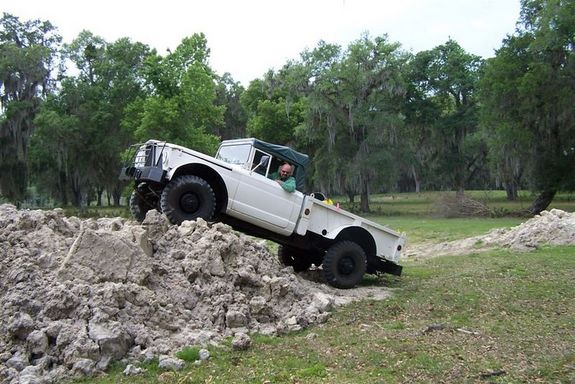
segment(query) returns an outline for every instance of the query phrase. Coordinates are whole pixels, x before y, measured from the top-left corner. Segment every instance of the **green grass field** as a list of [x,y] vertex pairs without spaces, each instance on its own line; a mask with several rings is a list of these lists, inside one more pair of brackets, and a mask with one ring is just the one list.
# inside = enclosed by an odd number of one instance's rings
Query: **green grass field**
[[[76,382],[93,384],[114,383],[378,383],[575,383],[575,246],[555,247],[543,247],[533,252],[525,253],[501,249],[484,253],[404,261],[404,274],[400,277],[388,276],[366,277],[364,285],[393,289],[393,297],[385,301],[364,300],[336,309],[326,324],[281,337],[252,335],[252,348],[243,352],[233,351],[228,340],[219,347],[209,347],[212,358],[199,366],[190,365],[182,372],[159,372],[152,363],[143,367],[149,370],[141,376],[127,377],[122,375],[123,364],[116,364],[105,377],[81,380]],[[415,196],[378,196],[384,205],[403,210],[401,215],[371,215],[371,219],[408,234],[408,243],[447,241],[483,234],[493,228],[515,226],[526,220],[518,217],[493,217],[446,219],[434,218],[426,214],[434,198]],[[570,197],[565,197],[552,207],[573,211],[575,203]],[[493,197],[489,204],[497,204],[497,198]],[[508,208],[517,208],[518,202]]]
[[[421,192],[423,193],[379,194],[370,196],[370,208],[375,215],[382,216],[437,216],[441,199],[447,196],[455,196],[455,192]],[[535,195],[526,191],[521,192],[517,201],[508,201],[504,191],[471,191],[465,191],[465,196],[484,204],[493,211],[493,216],[517,216],[527,210],[535,199]],[[555,208],[571,212],[575,210],[575,193],[558,193],[548,208],[548,210]],[[333,198],[344,206],[356,210],[360,204],[358,196],[352,208],[345,197],[340,196]]]

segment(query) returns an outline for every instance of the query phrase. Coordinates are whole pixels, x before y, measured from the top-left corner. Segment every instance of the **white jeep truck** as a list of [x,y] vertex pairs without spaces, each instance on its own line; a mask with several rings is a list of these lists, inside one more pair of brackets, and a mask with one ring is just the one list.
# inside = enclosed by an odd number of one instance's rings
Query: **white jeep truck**
[[[305,170],[309,163],[308,156],[288,147],[266,143],[256,138],[222,141],[215,158],[178,145],[153,140],[132,147],[133,151],[128,164],[122,168],[120,179],[134,181],[134,190],[131,195],[129,205],[134,218],[142,222],[148,210],[155,209],[163,213],[175,224],[198,218],[221,221],[242,232],[279,243],[278,254],[280,262],[302,272],[314,264],[321,267],[326,281],[334,287],[351,288],[361,281],[364,273],[385,272],[400,276],[402,267],[397,264],[406,239],[404,235],[327,203],[323,195],[318,193],[304,194]],[[268,177],[286,162],[292,165],[296,182],[296,191],[289,193]]]

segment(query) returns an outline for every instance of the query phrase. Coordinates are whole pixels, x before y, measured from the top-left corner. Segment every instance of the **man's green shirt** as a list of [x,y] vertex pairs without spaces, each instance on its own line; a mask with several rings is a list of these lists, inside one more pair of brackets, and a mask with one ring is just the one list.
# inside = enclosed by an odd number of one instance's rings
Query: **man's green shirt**
[[[285,191],[290,192],[290,193],[295,191],[296,187],[296,181],[294,177],[290,176],[282,183],[281,186]],[[276,180],[281,180],[278,172],[274,172],[269,175],[269,179]]]

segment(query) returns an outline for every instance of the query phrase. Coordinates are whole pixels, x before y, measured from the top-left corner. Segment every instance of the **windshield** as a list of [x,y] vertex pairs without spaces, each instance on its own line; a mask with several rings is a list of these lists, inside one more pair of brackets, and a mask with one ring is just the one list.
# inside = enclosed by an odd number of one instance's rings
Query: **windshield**
[[251,144],[243,144],[239,145],[222,146],[218,151],[216,158],[230,164],[238,164],[242,165],[248,162],[249,157],[251,148]]

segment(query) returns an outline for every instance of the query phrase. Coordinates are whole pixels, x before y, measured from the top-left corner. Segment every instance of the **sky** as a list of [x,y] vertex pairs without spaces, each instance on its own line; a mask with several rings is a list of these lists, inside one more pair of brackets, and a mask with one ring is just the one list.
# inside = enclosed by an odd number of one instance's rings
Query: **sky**
[[403,49],[415,53],[433,48],[444,43],[451,37],[468,52],[485,58],[492,57],[504,38],[515,31],[515,25],[519,17],[520,0],[242,0],[163,0],[159,1],[141,0],[101,0],[88,2],[80,0],[0,0],[0,10],[18,17],[21,22],[38,19],[50,21],[58,30],[65,43],[70,43],[83,30],[87,30],[111,43],[123,37],[146,44],[165,56],[167,49],[174,50],[184,38],[200,32],[205,33],[210,51],[210,66],[218,74],[230,73],[233,79],[247,87],[250,81],[262,77],[269,69],[278,70],[289,60],[298,60],[303,50],[315,48],[321,40],[344,47],[367,33],[371,38],[387,34],[389,41],[400,43]]

